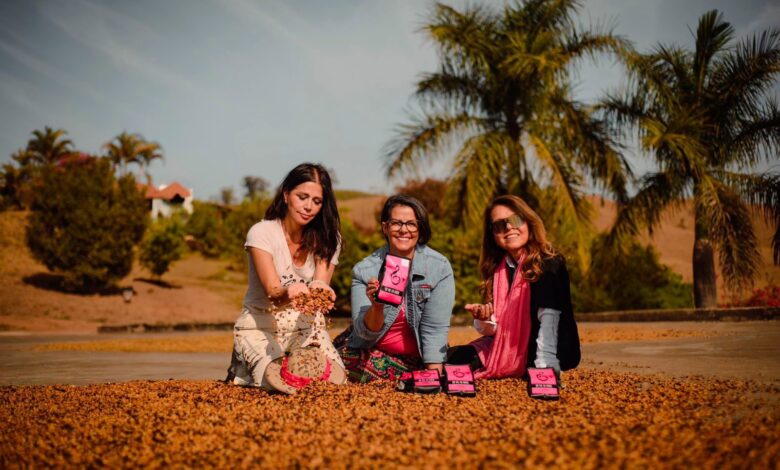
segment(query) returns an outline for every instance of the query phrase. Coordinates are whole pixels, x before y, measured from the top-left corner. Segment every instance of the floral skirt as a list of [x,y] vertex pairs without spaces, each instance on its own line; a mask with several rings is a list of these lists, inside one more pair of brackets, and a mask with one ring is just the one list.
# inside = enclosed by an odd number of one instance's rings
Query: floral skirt
[[347,372],[348,378],[351,382],[366,383],[375,380],[394,380],[398,378],[404,373],[423,368],[423,363],[420,357],[388,354],[375,348],[369,349],[357,349],[348,347],[348,340],[352,330],[351,325],[334,339],[333,344],[341,357]]

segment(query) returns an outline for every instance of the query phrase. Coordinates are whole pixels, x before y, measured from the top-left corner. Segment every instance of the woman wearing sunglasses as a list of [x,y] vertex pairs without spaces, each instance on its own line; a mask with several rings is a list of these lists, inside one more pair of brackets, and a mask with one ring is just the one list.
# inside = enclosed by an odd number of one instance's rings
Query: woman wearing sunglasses
[[[394,195],[387,200],[381,212],[381,229],[387,244],[355,265],[352,272],[351,304],[352,308],[352,326],[334,340],[352,381],[367,382],[376,379],[393,379],[408,371],[424,368],[441,370],[446,357],[449,326],[455,295],[453,271],[447,258],[426,245],[432,236],[426,209],[417,199],[404,195]],[[377,296],[380,271],[387,253],[412,260],[400,306],[396,306],[378,302]]]
[[477,378],[523,377],[528,367],[552,367],[558,372],[576,367],[580,358],[579,339],[571,305],[569,279],[564,259],[554,251],[547,237],[542,220],[521,198],[506,194],[495,199],[484,212],[484,235],[480,260],[482,304],[469,304],[464,307],[474,316],[474,326],[483,336],[468,345],[451,348],[448,362],[455,364],[471,364]]

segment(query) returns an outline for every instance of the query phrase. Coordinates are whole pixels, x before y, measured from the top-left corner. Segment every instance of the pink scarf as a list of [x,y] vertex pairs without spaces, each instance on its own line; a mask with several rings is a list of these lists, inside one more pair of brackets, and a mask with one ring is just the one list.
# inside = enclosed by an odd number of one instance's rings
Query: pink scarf
[[475,378],[491,378],[520,377],[526,372],[527,352],[531,326],[529,313],[530,307],[530,285],[523,277],[521,272],[522,260],[518,262],[518,270],[515,274],[511,289],[508,280],[508,270],[505,259],[494,272],[493,281],[493,304],[497,325],[494,337],[483,336],[470,344],[476,348],[484,367],[476,371]]

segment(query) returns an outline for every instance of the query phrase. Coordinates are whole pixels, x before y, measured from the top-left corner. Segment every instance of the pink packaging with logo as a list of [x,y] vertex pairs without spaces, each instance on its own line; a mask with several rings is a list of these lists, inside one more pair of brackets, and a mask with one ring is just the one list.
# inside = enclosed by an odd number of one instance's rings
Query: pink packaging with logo
[[529,394],[532,398],[536,398],[550,400],[555,400],[559,399],[559,386],[557,377],[553,368],[528,368],[529,384],[528,382]]
[[403,300],[404,292],[408,279],[411,263],[410,259],[398,256],[387,254],[380,272],[380,285],[377,294],[377,300],[383,303],[397,306],[401,304]]

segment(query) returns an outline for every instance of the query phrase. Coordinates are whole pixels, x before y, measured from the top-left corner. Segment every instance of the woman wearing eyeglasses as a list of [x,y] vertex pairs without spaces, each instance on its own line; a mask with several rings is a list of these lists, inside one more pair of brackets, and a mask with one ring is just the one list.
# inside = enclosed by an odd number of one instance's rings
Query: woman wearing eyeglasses
[[[352,326],[334,341],[338,348],[352,381],[367,382],[376,379],[393,379],[408,371],[424,368],[441,370],[446,357],[449,326],[455,295],[453,271],[447,258],[426,245],[432,236],[426,209],[417,199],[404,195],[394,195],[387,200],[381,212],[381,228],[387,244],[355,265],[352,272],[351,300],[352,304]],[[411,259],[411,267],[401,303],[398,307],[377,302],[379,272],[387,253]]]
[[521,198],[506,194],[495,199],[484,212],[484,235],[480,260],[482,304],[469,304],[464,307],[474,316],[474,327],[483,336],[466,346],[458,346],[450,349],[448,362],[455,364],[471,364],[477,378],[523,377],[527,367],[552,367],[558,372],[576,367],[580,359],[579,339],[571,305],[569,279],[564,258],[555,252],[547,238],[542,220]]

